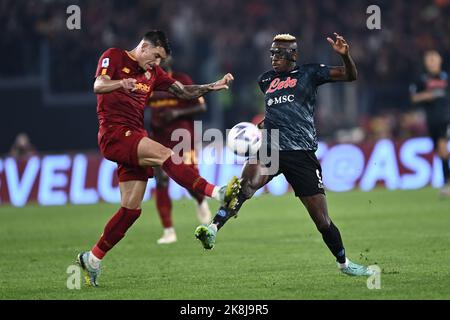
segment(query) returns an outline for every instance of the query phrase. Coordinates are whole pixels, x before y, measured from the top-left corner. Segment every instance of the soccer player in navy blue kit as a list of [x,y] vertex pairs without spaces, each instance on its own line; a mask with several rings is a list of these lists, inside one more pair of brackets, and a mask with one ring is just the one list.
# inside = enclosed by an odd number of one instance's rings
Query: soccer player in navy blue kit
[[[260,161],[245,164],[242,175],[241,189],[236,200],[227,206],[222,206],[210,224],[197,227],[195,234],[206,250],[214,247],[217,231],[222,227],[230,217],[235,216],[244,202],[253,196],[255,192],[266,184],[274,177],[282,173],[292,187],[296,195],[306,208],[329,249],[335,257],[340,270],[347,275],[362,276],[368,276],[374,273],[370,268],[353,263],[347,259],[339,230],[333,223],[328,214],[326,199],[321,176],[321,166],[315,155],[318,146],[316,132],[314,124],[314,112],[318,86],[327,82],[344,81],[354,81],[357,77],[357,69],[349,53],[349,47],[344,38],[335,33],[336,39],[326,38],[331,46],[342,58],[343,66],[332,67],[321,64],[306,64],[297,66],[296,62],[298,57],[296,37],[288,34],[281,34],[274,37],[270,50],[273,69],[264,73],[259,78],[258,83],[265,96],[266,111],[264,120],[262,124],[267,131],[267,144],[273,152],[279,152],[279,168],[275,174],[268,173],[266,166]],[[278,129],[279,135],[278,146],[271,137],[271,129]]]
[[444,197],[450,196],[450,174],[448,144],[448,134],[450,127],[450,103],[448,81],[448,73],[442,70],[442,59],[439,53],[434,50],[430,50],[424,53],[424,62],[426,70],[415,83],[410,86],[411,99],[413,103],[423,107],[426,114],[428,131],[434,145],[434,149],[442,161],[442,165],[444,185],[440,193]]

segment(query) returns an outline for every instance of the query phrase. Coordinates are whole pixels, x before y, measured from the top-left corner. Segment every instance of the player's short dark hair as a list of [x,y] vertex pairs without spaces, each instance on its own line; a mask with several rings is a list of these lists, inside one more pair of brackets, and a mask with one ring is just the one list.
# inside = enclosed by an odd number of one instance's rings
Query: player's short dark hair
[[148,41],[154,45],[155,47],[159,46],[164,48],[168,56],[169,55],[171,54],[170,44],[164,32],[159,30],[151,30],[146,33],[143,37],[144,40]]

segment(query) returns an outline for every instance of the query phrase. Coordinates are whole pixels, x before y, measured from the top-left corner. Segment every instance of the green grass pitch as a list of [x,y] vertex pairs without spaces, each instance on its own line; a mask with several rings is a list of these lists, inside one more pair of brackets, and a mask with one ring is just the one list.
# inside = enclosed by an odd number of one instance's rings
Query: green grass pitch
[[[328,204],[331,218],[340,229],[349,258],[356,262],[369,265],[375,263],[382,269],[380,289],[368,290],[365,278],[352,278],[339,273],[332,257],[300,201],[291,194],[279,197],[264,195],[246,202],[237,220],[233,219],[219,232],[215,250],[205,252],[192,234],[197,224],[194,203],[188,200],[174,202],[174,221],[179,241],[171,245],[156,245],[162,230],[153,200],[144,204],[142,215],[126,236],[105,258],[99,288],[87,288],[82,281],[81,290],[70,290],[66,288],[68,266],[73,265],[77,252],[90,248],[101,234],[104,224],[116,209],[117,205],[103,204],[87,206],[41,207],[32,205],[22,208],[0,206],[0,299],[450,299],[450,199],[440,200],[435,189],[427,189],[407,191],[387,191],[381,188],[371,192],[328,193]],[[210,201],[212,212],[217,208],[217,202]]]

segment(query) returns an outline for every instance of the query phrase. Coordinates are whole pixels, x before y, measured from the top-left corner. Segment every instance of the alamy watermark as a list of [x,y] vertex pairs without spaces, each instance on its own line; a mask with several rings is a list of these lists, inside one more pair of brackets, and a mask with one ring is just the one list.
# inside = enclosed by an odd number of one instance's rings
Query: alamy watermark
[[366,13],[370,15],[367,19],[366,21],[366,25],[369,30],[380,30],[381,28],[381,10],[379,6],[377,5],[371,5],[367,7],[366,12]]
[[368,266],[368,269],[373,271],[374,273],[368,278],[366,283],[369,290],[377,289],[381,289],[381,268],[377,265],[372,265]]
[[80,266],[76,265],[69,265],[66,270],[66,273],[69,274],[68,279],[67,277],[66,285],[67,289],[72,290],[80,290],[81,288],[81,270]]
[[71,5],[67,7],[66,12],[69,16],[66,20],[66,25],[67,29],[72,30],[80,30],[81,28],[81,10],[79,6],[77,5]]
[[[262,144],[258,151],[258,154],[249,154],[243,157],[232,152],[223,152],[226,140],[221,130],[214,128],[207,129],[203,132],[202,121],[194,121],[194,128],[193,132],[182,128],[174,130],[171,135],[170,141],[178,143],[172,149],[173,153],[172,160],[175,164],[187,163],[191,159],[187,159],[186,155],[192,155],[192,151],[196,147],[193,145],[194,137],[200,137],[203,145],[203,150],[198,158],[195,159],[195,164],[245,164],[243,163],[255,164],[259,163],[265,167],[264,174],[270,175],[277,174],[279,167],[279,129],[273,129],[269,130],[263,129],[260,130],[262,135]],[[226,130],[227,135],[230,130]]]

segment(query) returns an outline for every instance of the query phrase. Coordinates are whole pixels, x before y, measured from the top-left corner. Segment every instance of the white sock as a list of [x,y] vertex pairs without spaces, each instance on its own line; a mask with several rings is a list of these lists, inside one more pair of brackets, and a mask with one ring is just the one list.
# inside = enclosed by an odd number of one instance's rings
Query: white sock
[[88,257],[88,262],[94,269],[98,269],[100,266],[102,260],[98,258],[90,251]]
[[215,224],[210,224],[210,226],[216,233],[218,230],[217,225]]
[[338,266],[339,269],[343,269],[348,267],[349,261],[347,257],[345,263],[341,263],[337,262]]
[[200,222],[206,224],[210,222],[211,218],[211,213],[208,204],[208,203],[205,198],[199,205],[197,202],[197,216]]
[[209,210],[209,208],[208,203],[206,199],[202,199],[204,200],[200,203],[196,202],[198,210],[210,211]]
[[219,192],[221,188],[219,186],[215,186],[212,193],[211,198],[213,198],[220,201],[221,200],[220,198],[220,194]]
[[168,227],[170,228],[164,228],[164,234],[167,235],[165,234],[175,233],[175,229],[172,227]]

